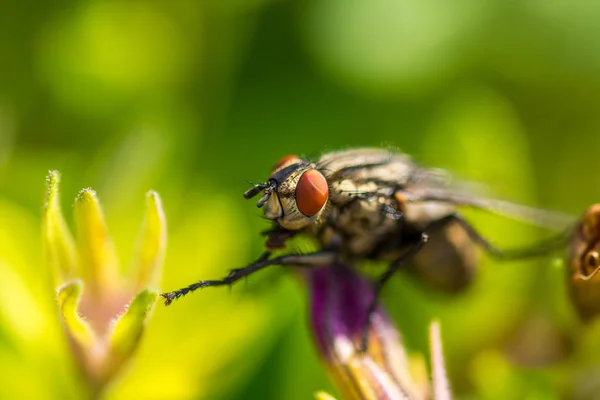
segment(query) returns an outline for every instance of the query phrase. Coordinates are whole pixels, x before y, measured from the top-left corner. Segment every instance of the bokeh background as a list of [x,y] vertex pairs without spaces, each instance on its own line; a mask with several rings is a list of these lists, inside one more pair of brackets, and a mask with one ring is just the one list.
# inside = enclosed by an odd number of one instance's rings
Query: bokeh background
[[[82,187],[96,188],[124,266],[131,254],[144,209],[144,194],[151,188],[161,193],[169,225],[169,242],[162,288],[169,291],[201,278],[215,278],[256,258],[262,250],[258,232],[266,226],[254,204],[241,198],[250,181],[264,180],[276,160],[290,153],[314,157],[327,150],[361,146],[396,145],[419,161],[486,184],[499,197],[577,215],[600,198],[598,155],[600,136],[600,5],[565,1],[435,0],[286,0],[58,1],[10,1],[0,4],[0,398],[82,398],[85,392],[58,320],[53,289],[49,286],[40,243],[40,224],[45,176],[50,168],[62,171],[62,204],[70,224],[73,199]],[[498,265],[485,258],[473,288],[458,296],[443,296],[404,275],[394,279],[383,296],[411,352],[427,355],[427,325],[434,316],[441,319],[449,373],[458,399],[523,399],[592,398],[597,391],[600,353],[593,327],[581,328],[567,299],[564,267],[554,260]],[[306,291],[291,275],[276,269],[227,290],[203,290],[168,308],[157,306],[134,361],[106,395],[107,399],[308,399],[319,389],[335,393],[314,351],[306,323]],[[534,242],[546,233],[484,213],[467,213],[469,219],[499,246],[510,247]]]

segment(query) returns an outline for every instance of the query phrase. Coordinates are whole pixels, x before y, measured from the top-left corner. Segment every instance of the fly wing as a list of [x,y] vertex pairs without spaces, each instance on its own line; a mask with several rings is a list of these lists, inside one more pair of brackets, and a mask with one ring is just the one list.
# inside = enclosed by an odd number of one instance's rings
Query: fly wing
[[562,231],[573,227],[576,221],[576,217],[563,213],[541,209],[529,206],[517,204],[512,202],[491,198],[481,196],[474,192],[467,192],[463,189],[451,187],[429,187],[418,185],[401,192],[408,203],[413,202],[438,202],[451,204],[457,206],[471,207],[488,211],[495,214],[551,230],[558,230]]
[[[549,211],[492,198],[485,195],[488,191],[483,184],[467,181],[457,180],[445,170],[428,168],[416,164],[408,155],[390,150],[373,148],[364,148],[328,153],[322,156],[316,163],[316,168],[322,172],[334,190],[331,194],[333,200],[340,202],[348,202],[352,197],[363,195],[391,196],[398,192],[406,203],[432,203],[442,205],[472,207],[551,230],[564,231],[570,229],[575,225],[576,217],[561,213]],[[441,212],[446,212],[440,208]]]
[[401,193],[406,202],[421,202],[443,203],[459,207],[469,207],[484,210],[505,217],[550,230],[571,232],[576,223],[576,217],[563,213],[541,209],[494,198],[488,195],[490,191],[484,183],[457,179],[445,170],[415,167],[412,178]]
[[574,216],[558,212],[541,209],[495,198],[489,196],[490,190],[486,185],[480,182],[458,179],[447,171],[416,166],[413,172],[413,176],[408,185],[399,192],[407,203],[414,202],[422,203],[427,202],[447,204],[459,207],[469,207],[482,210],[518,221],[551,230],[571,232],[575,225],[577,218]]

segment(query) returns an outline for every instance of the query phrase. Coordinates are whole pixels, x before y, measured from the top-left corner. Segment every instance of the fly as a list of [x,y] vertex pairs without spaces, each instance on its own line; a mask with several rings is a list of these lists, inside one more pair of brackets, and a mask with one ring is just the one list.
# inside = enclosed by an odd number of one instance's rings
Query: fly
[[[245,267],[233,270],[221,280],[203,280],[172,292],[161,294],[167,304],[197,289],[212,286],[230,285],[244,277],[272,265],[313,267],[341,262],[350,266],[367,259],[384,261],[390,264],[387,269],[375,282],[376,297],[368,311],[369,319],[377,304],[377,297],[390,278],[400,269],[408,266],[427,282],[441,290],[454,291],[460,290],[472,280],[478,261],[477,247],[500,259],[540,255],[555,249],[555,245],[532,247],[529,251],[509,254],[495,247],[477,232],[457,211],[457,206],[468,206],[483,209],[551,228],[568,225],[573,219],[561,215],[500,201],[476,197],[452,187],[446,174],[418,165],[403,153],[382,149],[365,148],[326,153],[314,162],[294,156],[286,156],[277,163],[267,181],[256,185],[243,194],[247,200],[261,194],[257,205],[264,209],[264,216],[274,222],[274,228],[266,232],[266,250],[258,260]],[[318,251],[306,254],[290,254],[272,257],[273,251],[285,248],[286,241],[299,233],[315,238],[319,245]]]

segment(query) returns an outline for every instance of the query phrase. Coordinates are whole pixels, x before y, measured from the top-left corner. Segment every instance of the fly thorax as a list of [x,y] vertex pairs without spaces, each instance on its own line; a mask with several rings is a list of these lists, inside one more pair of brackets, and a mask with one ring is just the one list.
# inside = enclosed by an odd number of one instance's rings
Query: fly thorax
[[348,203],[360,195],[366,195],[372,193],[376,193],[378,187],[376,183],[372,182],[357,183],[351,179],[343,179],[345,180],[335,181],[330,184],[331,188],[330,198],[332,202],[341,205]]
[[397,231],[398,227],[398,221],[387,218],[383,210],[383,206],[378,199],[366,200],[356,200],[340,207],[337,215],[335,227],[337,231],[344,238],[344,245],[347,253],[357,256],[363,256],[371,253],[379,243],[388,239],[390,235]]

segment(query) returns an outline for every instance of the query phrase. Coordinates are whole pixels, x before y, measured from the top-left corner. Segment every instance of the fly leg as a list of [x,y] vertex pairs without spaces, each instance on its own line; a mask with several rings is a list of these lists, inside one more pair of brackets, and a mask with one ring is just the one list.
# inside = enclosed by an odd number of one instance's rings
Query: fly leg
[[500,250],[496,248],[492,245],[484,238],[466,221],[456,214],[451,214],[430,223],[422,232],[418,241],[410,246],[407,252],[391,264],[387,271],[376,281],[374,288],[374,297],[367,310],[366,322],[362,337],[360,350],[366,352],[367,348],[369,331],[372,323],[372,317],[378,304],[379,296],[383,288],[390,278],[414,256],[416,255],[429,240],[429,235],[444,227],[451,222],[458,221],[472,238],[476,243],[492,254],[503,254]]
[[557,250],[565,247],[570,236],[566,231],[557,236],[539,243],[532,245],[526,247],[508,250],[503,250],[496,247],[492,244],[475,229],[471,224],[458,214],[451,214],[439,220],[443,224],[453,221],[459,224],[473,241],[477,245],[487,253],[496,258],[503,261],[518,260],[546,256]]
[[270,265],[293,266],[308,267],[331,264],[335,259],[335,253],[328,251],[320,251],[312,253],[295,255],[297,254],[284,255],[270,259],[271,253],[267,251],[255,262],[245,267],[233,270],[224,278],[220,280],[203,280],[169,293],[161,293],[161,297],[165,298],[165,305],[170,305],[172,301],[198,289],[213,286],[217,286],[230,285],[239,280]]
[[489,254],[501,260],[510,260],[523,259],[543,256],[548,255],[567,242],[568,238],[568,234],[562,234],[557,237],[533,246],[507,251],[502,250],[496,247],[492,244],[484,237],[467,221],[458,214],[451,214],[429,224],[423,231],[419,240],[409,248],[408,252],[391,264],[387,271],[376,281],[374,289],[375,293],[374,298],[367,311],[367,319],[361,343],[361,351],[366,351],[372,316],[378,304],[378,299],[381,291],[390,278],[411,258],[427,243],[430,234],[452,222],[458,223],[466,232],[473,242]]

